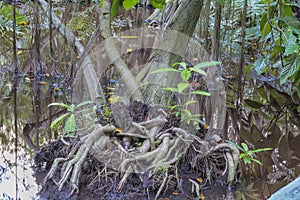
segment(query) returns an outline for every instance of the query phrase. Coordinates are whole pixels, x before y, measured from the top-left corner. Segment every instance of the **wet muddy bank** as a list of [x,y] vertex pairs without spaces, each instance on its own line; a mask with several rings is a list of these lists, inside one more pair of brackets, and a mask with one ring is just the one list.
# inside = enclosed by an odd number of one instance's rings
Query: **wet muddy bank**
[[[67,146],[59,140],[49,144],[41,149],[41,151],[35,155],[35,169],[37,180],[42,187],[38,194],[40,199],[44,200],[49,199],[55,199],[59,200],[64,199],[100,199],[111,200],[138,199],[142,200],[151,199],[155,199],[155,196],[160,186],[164,180],[166,169],[160,169],[160,171],[135,174],[130,174],[121,191],[118,190],[118,185],[121,179],[121,173],[113,170],[106,167],[90,154],[83,166],[83,170],[79,182],[79,191],[71,194],[71,191],[69,183],[64,186],[61,191],[55,183],[59,181],[61,177],[61,171],[56,172],[53,180],[48,180],[44,185],[43,180],[49,171],[55,158],[60,157],[66,157],[72,148],[72,145]],[[171,165],[168,170],[168,178],[167,183],[158,199],[198,199],[195,185],[191,181],[191,180],[199,185],[198,191],[201,198],[210,199],[224,199],[228,191],[228,187],[226,183],[226,179],[227,175],[223,173],[222,169],[216,169],[222,165],[222,159],[213,165],[214,169],[210,171],[213,173],[218,170],[218,175],[211,176],[209,181],[204,175],[205,170],[198,167],[204,168],[209,166],[198,166],[192,169],[189,164],[192,158],[184,157],[182,162],[177,167]],[[186,155],[191,155],[192,148],[188,150]]]

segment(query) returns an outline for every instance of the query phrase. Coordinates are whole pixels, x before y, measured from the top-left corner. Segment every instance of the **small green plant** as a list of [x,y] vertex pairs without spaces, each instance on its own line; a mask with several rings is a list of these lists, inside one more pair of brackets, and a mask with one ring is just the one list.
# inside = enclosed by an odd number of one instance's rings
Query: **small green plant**
[[226,141],[230,144],[236,147],[240,150],[240,156],[239,158],[245,163],[243,164],[249,165],[253,162],[255,162],[259,164],[260,165],[262,165],[262,163],[258,160],[254,158],[254,154],[257,153],[265,151],[273,150],[272,148],[268,148],[256,149],[250,150],[247,144],[245,143],[241,143],[241,146],[238,145],[230,141]]
[[[206,96],[210,96],[210,93],[209,93],[205,91],[198,90],[192,91],[185,93],[184,90],[185,90],[189,87],[189,83],[188,81],[191,77],[192,76],[192,72],[195,72],[201,75],[207,76],[205,75],[207,75],[205,71],[202,69],[215,65],[220,64],[219,62],[213,61],[211,62],[203,62],[196,65],[192,67],[187,67],[187,65],[185,62],[175,63],[171,66],[174,68],[169,67],[165,68],[160,68],[152,72],[152,74],[158,73],[171,72],[175,72],[180,73],[181,77],[183,81],[182,82],[177,84],[177,88],[169,87],[163,88],[163,90],[164,90],[181,93],[182,94],[197,94]],[[174,67],[180,65],[179,69],[175,69]]]
[[53,106],[57,106],[64,107],[67,109],[67,113],[61,115],[53,121],[52,122],[50,126],[51,129],[55,132],[57,132],[58,128],[63,124],[64,121],[64,126],[63,131],[65,136],[75,136],[76,132],[76,128],[77,128],[76,124],[75,111],[79,108],[88,104],[92,103],[92,101],[85,101],[75,106],[74,104],[69,105],[62,103],[52,103],[48,105],[48,107]]
[[176,117],[178,117],[180,116],[182,121],[188,124],[190,124],[191,121],[193,124],[196,128],[196,130],[200,129],[199,124],[206,124],[198,118],[203,115],[199,114],[192,114],[187,108],[188,105],[197,102],[194,100],[190,100],[186,102],[182,105],[170,105],[170,102],[168,102],[168,108],[171,114],[175,114]]
[[[219,62],[213,61],[211,62],[203,62],[196,65],[192,67],[187,67],[187,65],[185,62],[175,63],[170,67],[164,68],[160,68],[152,72],[153,74],[158,73],[173,72],[180,73],[181,79],[182,77],[182,82],[181,82],[177,84],[177,88],[173,87],[170,87],[163,88],[161,89],[173,92],[174,92],[185,95],[197,94],[199,95],[210,96],[210,93],[205,91],[200,90],[188,91],[186,93],[186,90],[189,86],[189,79],[191,78],[192,74],[193,73],[197,73],[201,75],[206,76],[207,75],[205,71],[202,69],[215,65],[220,64]],[[173,105],[171,105],[170,101],[168,107],[170,111],[178,117],[180,115],[182,121],[188,124],[190,124],[191,121],[196,128],[196,129],[200,129],[199,124],[199,123],[203,124],[205,123],[198,118],[202,115],[200,114],[193,114],[187,109],[188,105],[198,102],[194,100],[190,100],[181,105]]]

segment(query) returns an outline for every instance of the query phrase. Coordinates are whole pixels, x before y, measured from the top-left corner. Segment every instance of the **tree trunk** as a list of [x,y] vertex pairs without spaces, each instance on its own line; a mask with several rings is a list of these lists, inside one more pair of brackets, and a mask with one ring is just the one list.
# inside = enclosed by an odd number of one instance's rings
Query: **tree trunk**
[[203,0],[192,0],[188,1],[182,1],[177,10],[176,13],[178,13],[170,26],[170,30],[167,26],[167,30],[161,33],[161,37],[153,48],[155,48],[150,58],[149,62],[147,66],[147,71],[144,78],[148,85],[143,89],[144,92],[145,102],[149,104],[157,104],[166,105],[169,94],[161,90],[162,87],[177,87],[178,79],[179,78],[177,74],[168,74],[168,77],[165,73],[155,74],[151,74],[151,72],[159,68],[171,66],[173,63],[178,62],[184,57],[190,40],[193,34],[200,15],[202,6],[203,4]]

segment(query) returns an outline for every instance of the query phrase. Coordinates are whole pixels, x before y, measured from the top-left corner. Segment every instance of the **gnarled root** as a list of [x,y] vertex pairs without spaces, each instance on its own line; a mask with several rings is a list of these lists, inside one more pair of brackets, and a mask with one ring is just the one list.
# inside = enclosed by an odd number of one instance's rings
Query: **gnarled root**
[[[66,182],[69,178],[71,174],[70,183],[72,188],[72,190],[70,194],[71,196],[74,191],[78,192],[79,188],[78,187],[79,178],[81,171],[82,166],[87,157],[88,153],[95,142],[101,139],[106,140],[104,139],[108,136],[105,136],[105,132],[112,132],[115,128],[114,126],[108,125],[105,126],[97,125],[93,131],[93,132],[89,134],[87,138],[83,141],[82,142],[81,140],[82,144],[76,153],[74,157],[73,154],[69,155],[68,158],[56,158],[49,172],[45,178],[44,179],[44,183],[48,180],[52,178],[54,174],[58,167],[58,164],[62,162],[66,162],[64,165],[62,172],[62,176],[60,180],[57,184],[60,190],[61,190]],[[72,171],[72,176],[71,173]]]
[[221,143],[219,144],[218,144],[209,150],[208,153],[222,149],[226,149],[230,151],[231,152],[226,152],[225,154],[227,162],[228,173],[227,182],[231,184],[233,181],[235,177],[236,170],[239,162],[239,150],[234,146],[227,143]]
[[[131,173],[140,173],[164,169],[168,169],[170,165],[178,162],[186,152],[191,143],[195,140],[200,144],[201,148],[199,151],[192,146],[198,154],[197,158],[206,156],[213,152],[222,149],[230,150],[225,153],[228,166],[228,182],[231,183],[234,179],[237,166],[239,159],[239,151],[232,145],[225,143],[216,144],[214,147],[210,147],[208,142],[202,140],[196,136],[189,133],[182,128],[172,127],[164,131],[160,131],[166,122],[166,115],[162,114],[148,121],[137,123],[133,122],[131,127],[128,131],[119,134],[120,137],[133,138],[144,141],[140,147],[132,148],[126,147],[113,138],[109,137],[110,133],[115,130],[114,126],[108,125],[104,126],[96,125],[94,130],[87,135],[81,138],[81,145],[75,155],[75,151],[71,152],[67,158],[56,158],[50,171],[44,180],[44,182],[52,178],[60,163],[65,162],[62,171],[62,175],[60,180],[57,184],[60,191],[69,178],[72,189],[71,194],[79,191],[78,185],[79,181],[79,177],[84,163],[89,153],[100,162],[104,163],[105,167],[109,167],[115,171],[121,170],[121,179],[118,186],[118,190],[121,191],[128,178]],[[156,195],[157,199],[162,190],[167,184],[166,182],[169,177],[167,172],[163,181]]]
[[[149,147],[147,152],[139,152],[131,153],[129,158],[124,159],[120,165],[120,169],[124,174],[122,180],[119,185],[119,190],[121,190],[123,185],[126,180],[128,173],[135,172],[135,173],[148,171],[152,171],[160,168],[161,167],[167,167],[176,162],[182,157],[189,145],[192,141],[191,137],[182,129],[178,128],[174,128],[169,131],[171,132],[175,132],[175,134],[167,133],[160,135],[156,132],[160,137],[154,137],[154,145],[158,140],[161,143],[152,150],[151,149],[151,140],[146,140],[143,144]],[[147,149],[142,146],[140,149]]]

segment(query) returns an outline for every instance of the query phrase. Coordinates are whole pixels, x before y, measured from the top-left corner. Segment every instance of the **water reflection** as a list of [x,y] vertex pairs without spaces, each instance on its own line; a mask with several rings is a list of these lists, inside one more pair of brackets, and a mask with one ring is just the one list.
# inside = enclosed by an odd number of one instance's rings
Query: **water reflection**
[[38,191],[42,188],[36,182],[36,180],[34,176],[34,172],[32,168],[33,165],[32,156],[29,152],[26,152],[24,148],[19,147],[18,152],[18,160],[17,175],[17,179],[16,179],[15,166],[15,156],[12,150],[14,145],[10,144],[5,148],[1,142],[0,148],[1,152],[0,161],[0,200],[12,200],[16,198],[16,180],[18,180],[18,195],[19,199],[24,200],[35,199],[39,199],[37,195]]

